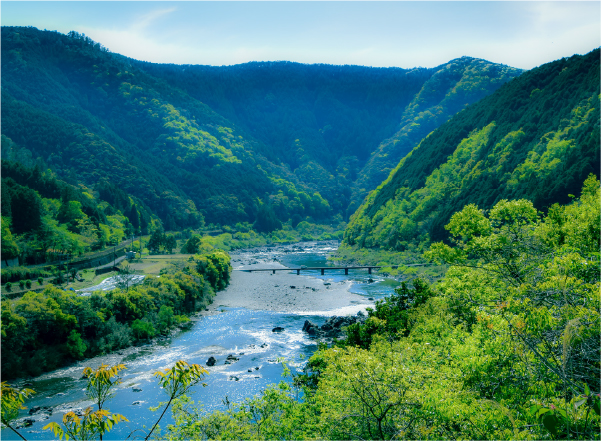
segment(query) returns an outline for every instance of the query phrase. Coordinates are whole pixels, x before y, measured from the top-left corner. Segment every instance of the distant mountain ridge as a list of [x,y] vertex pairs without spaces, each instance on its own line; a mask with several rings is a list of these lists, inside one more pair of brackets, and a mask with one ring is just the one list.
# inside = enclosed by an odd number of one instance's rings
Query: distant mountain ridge
[[426,245],[432,240],[443,240],[447,238],[445,226],[453,214],[471,202],[486,210],[500,200],[525,198],[533,201],[537,209],[546,210],[552,203],[569,203],[570,194],[577,195],[586,177],[591,173],[598,176],[600,164],[599,102],[600,84],[600,50],[596,49],[588,54],[555,61],[531,70],[501,87],[494,93],[456,115],[425,138],[411,153],[404,157],[386,180],[372,192],[353,216],[343,238],[347,246],[403,250]]
[[[201,223],[230,224],[255,221],[260,208],[266,206],[281,221],[307,218],[324,221],[338,214],[346,216],[352,199],[358,201],[422,135],[458,111],[522,72],[516,69],[470,58],[459,59],[433,69],[385,69],[351,66],[305,65],[294,63],[255,63],[226,67],[155,65],[113,54],[85,36],[73,32],[68,35],[28,28],[2,28],[2,135],[41,158],[63,179],[93,188],[105,179],[142,201],[169,228],[195,227]],[[400,120],[409,136],[398,134]],[[383,139],[402,139],[379,147]]]

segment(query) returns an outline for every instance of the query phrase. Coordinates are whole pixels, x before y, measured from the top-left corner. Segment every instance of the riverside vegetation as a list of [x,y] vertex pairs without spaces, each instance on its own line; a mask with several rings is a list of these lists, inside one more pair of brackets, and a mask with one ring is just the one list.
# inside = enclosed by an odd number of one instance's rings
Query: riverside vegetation
[[[241,403],[228,403],[228,409],[207,414],[185,394],[169,400],[175,422],[157,435],[163,439],[443,439],[599,439],[600,421],[600,295],[601,281],[599,253],[600,183],[593,175],[585,181],[580,197],[565,205],[554,204],[544,216],[527,200],[500,201],[490,210],[482,210],[472,204],[453,215],[447,227],[454,244],[434,243],[426,253],[426,258],[445,262],[451,267],[442,281],[433,287],[418,279],[401,285],[394,295],[376,303],[364,323],[351,324],[347,329],[347,337],[330,347],[322,345],[309,361],[303,375],[284,371],[293,381],[280,383]],[[29,392],[10,390],[13,402],[21,403]],[[89,423],[65,415],[65,425]]]
[[215,291],[222,289],[228,284],[231,269],[229,255],[219,250],[206,254],[193,256],[188,260],[182,260],[162,270],[160,277],[146,277],[144,284],[114,290],[106,293],[95,292],[87,296],[50,286],[39,293],[29,292],[17,299],[3,299],[2,304],[2,378],[7,379],[28,375],[34,376],[59,367],[72,361],[110,352],[170,331],[174,327],[181,326],[189,320],[187,316],[202,309],[212,301]]

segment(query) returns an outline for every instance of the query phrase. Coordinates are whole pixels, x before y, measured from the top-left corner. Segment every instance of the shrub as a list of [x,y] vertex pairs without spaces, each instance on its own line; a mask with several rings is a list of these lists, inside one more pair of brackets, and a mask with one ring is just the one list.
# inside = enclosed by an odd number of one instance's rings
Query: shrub
[[6,290],[9,291],[10,291],[12,287],[12,283],[11,282],[7,282],[5,285]]
[[25,282],[25,284],[28,289],[31,288],[32,284],[32,281],[29,279],[28,278]]
[[131,328],[134,336],[138,340],[153,338],[156,332],[152,324],[144,320],[136,319],[132,324]]
[[43,277],[38,277],[38,279],[37,280],[39,285],[43,285],[44,280]]
[[25,285],[25,281],[24,280],[20,280],[19,283],[19,287],[22,289],[24,289]]

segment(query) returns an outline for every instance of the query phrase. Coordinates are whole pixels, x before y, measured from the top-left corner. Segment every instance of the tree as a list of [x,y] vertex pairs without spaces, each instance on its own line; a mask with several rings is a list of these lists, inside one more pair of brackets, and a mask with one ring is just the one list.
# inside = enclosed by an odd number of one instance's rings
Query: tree
[[177,246],[176,238],[172,235],[165,235],[163,243],[164,247],[167,252],[167,253],[171,254],[173,249]]
[[1,252],[2,260],[8,260],[19,256],[19,248],[15,240],[12,235],[10,228],[10,218],[1,217]]
[[79,360],[84,358],[84,354],[87,348],[87,346],[82,339],[80,334],[76,330],[72,330],[67,339],[67,349],[69,354],[75,359]]
[[127,292],[132,283],[132,276],[135,272],[129,265],[125,265],[120,268],[118,275],[114,276],[115,278],[117,287]]
[[[159,379],[159,383],[162,388],[169,396],[169,400],[159,418],[145,438],[145,440],[148,440],[159,423],[167,410],[173,401],[185,395],[192,387],[201,382],[209,372],[198,364],[191,365],[180,359],[173,367],[162,372],[156,372],[155,375]],[[205,382],[200,384],[206,387]]]
[[34,391],[26,388],[21,390],[10,387],[6,382],[2,382],[0,391],[1,399],[1,420],[2,424],[9,428],[25,441],[25,439],[16,429],[11,426],[14,420],[18,418],[19,411],[26,408],[23,406],[24,400],[34,393]]
[[195,235],[191,236],[193,237],[190,237],[181,250],[182,253],[193,254],[195,254],[199,252],[199,247],[201,243],[201,240],[199,236]]
[[504,334],[516,346],[522,362],[537,373],[535,379],[546,391],[536,390],[542,395],[554,394],[556,399],[554,406],[542,406],[537,411],[542,420],[551,416],[539,410],[561,408],[566,416],[543,422],[553,435],[578,431],[575,436],[588,437],[587,423],[577,421],[572,406],[583,397],[592,410],[598,401],[588,390],[599,391],[601,373],[598,362],[601,352],[598,336],[601,330],[599,310],[599,293],[601,286],[601,275],[599,269],[599,181],[591,175],[584,184],[581,198],[566,207],[555,206],[543,220],[528,200],[511,201],[501,200],[487,214],[471,204],[452,216],[447,227],[456,246],[435,243],[427,254],[430,258],[448,263],[452,266],[440,288],[457,308],[466,309],[471,322],[484,321],[497,332]]
[[282,223],[278,220],[274,210],[272,206],[267,204],[262,203],[259,207],[256,219],[253,225],[253,229],[259,232],[269,233],[269,232],[283,228],[282,227]]
[[[12,226],[15,234],[19,234],[35,230],[42,225],[43,205],[40,197],[38,193],[30,188],[15,184],[11,185],[11,200]],[[1,185],[6,185],[4,181]]]
[[164,233],[161,230],[157,229],[152,234],[147,245],[148,248],[151,253],[155,253],[159,252],[161,247],[164,245],[165,237]]

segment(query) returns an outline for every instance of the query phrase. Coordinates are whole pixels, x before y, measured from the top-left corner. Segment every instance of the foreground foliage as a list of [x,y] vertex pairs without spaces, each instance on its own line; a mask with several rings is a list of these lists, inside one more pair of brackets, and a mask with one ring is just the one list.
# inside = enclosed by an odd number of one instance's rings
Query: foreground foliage
[[[95,411],[91,405],[80,414],[70,411],[65,414],[62,420],[62,426],[54,421],[48,424],[43,428],[50,431],[60,439],[87,440],[98,439],[102,440],[104,435],[111,430],[113,426],[123,421],[129,421],[125,416],[113,413],[103,407],[107,401],[114,397],[114,387],[122,382],[118,374],[127,367],[122,364],[113,366],[103,365],[95,369],[88,367],[84,369],[83,374],[88,380],[86,394],[98,409]],[[200,383],[209,372],[198,364],[189,364],[182,360],[178,360],[173,367],[155,373],[161,387],[168,395],[169,399],[162,413],[148,433],[143,429],[136,429],[129,437],[138,432],[145,433],[145,440],[149,439],[172,402],[183,396],[190,391],[192,387]],[[28,389],[18,390],[10,387],[3,381],[1,390],[2,404],[2,424],[10,428],[20,437],[25,440],[24,436],[10,425],[17,419],[19,410],[26,409],[22,402],[34,391]]]

